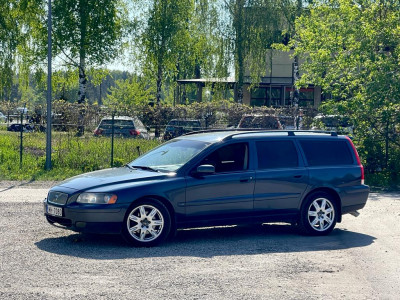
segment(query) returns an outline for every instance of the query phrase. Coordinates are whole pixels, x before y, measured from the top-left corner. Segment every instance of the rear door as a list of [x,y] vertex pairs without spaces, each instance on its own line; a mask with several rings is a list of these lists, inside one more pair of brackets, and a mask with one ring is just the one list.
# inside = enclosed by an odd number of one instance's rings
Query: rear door
[[305,167],[300,155],[298,149],[295,139],[286,138],[284,139],[268,139],[255,142],[256,146],[257,158],[256,178],[254,196],[254,209],[256,215],[296,214],[298,210],[302,196],[306,189],[308,184],[308,171]]

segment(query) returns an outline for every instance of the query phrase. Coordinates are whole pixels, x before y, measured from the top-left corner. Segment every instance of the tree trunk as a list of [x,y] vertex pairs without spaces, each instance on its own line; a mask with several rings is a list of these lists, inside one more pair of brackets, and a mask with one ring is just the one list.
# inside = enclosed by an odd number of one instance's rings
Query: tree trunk
[[86,65],[86,43],[87,25],[88,17],[87,4],[86,0],[79,0],[79,6],[80,22],[81,20],[80,27],[80,43],[79,48],[80,46],[79,57],[80,61],[79,62],[79,87],[78,96],[79,116],[78,121],[77,136],[84,136],[84,121],[85,111],[86,89],[87,79],[85,71]]
[[236,76],[238,79],[236,91],[235,95],[237,99],[234,99],[239,103],[243,103],[243,93],[244,71],[244,55],[245,51],[244,28],[244,10],[245,0],[239,0],[235,2],[234,15],[234,26],[236,34],[235,39],[235,46],[236,66],[235,70],[236,72]]
[[77,136],[83,136],[84,132],[84,127],[85,107],[86,93],[87,77],[85,71],[85,59],[84,55],[80,57],[79,74],[79,85],[78,98],[79,112],[78,125],[77,132]]
[[[162,67],[160,63],[158,66],[157,82],[157,86],[156,105],[156,109],[159,110],[160,110],[161,93],[162,83]],[[155,129],[155,138],[158,138],[160,135],[160,131],[159,124],[156,124]]]
[[156,81],[157,88],[156,101],[157,105],[159,105],[161,100],[161,96],[162,82],[162,68],[161,64],[158,64],[157,83]]

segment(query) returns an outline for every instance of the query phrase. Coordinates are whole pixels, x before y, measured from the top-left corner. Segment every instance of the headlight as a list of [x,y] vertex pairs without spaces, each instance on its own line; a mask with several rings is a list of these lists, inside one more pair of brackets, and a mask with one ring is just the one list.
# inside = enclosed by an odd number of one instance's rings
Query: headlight
[[83,193],[78,196],[78,197],[76,201],[79,203],[92,204],[112,204],[116,203],[117,200],[117,196],[113,194],[103,193]]
[[48,202],[58,204],[65,205],[67,202],[68,198],[68,194],[63,193],[54,191],[50,191],[47,198],[48,200]]

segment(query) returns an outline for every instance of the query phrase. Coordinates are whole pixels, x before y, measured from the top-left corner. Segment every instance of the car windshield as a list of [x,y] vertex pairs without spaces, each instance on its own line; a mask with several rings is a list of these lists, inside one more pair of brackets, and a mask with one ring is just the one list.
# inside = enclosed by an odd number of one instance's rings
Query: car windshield
[[128,164],[128,166],[133,167],[144,167],[153,169],[158,171],[165,172],[174,172],[203,150],[205,148],[210,144],[208,143],[199,141],[187,140],[181,140],[173,140],[162,145],[150,151]]

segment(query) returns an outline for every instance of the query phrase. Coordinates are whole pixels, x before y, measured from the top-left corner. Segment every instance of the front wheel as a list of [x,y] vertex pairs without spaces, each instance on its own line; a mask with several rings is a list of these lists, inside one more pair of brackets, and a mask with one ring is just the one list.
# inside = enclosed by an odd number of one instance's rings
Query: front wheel
[[155,246],[164,241],[167,237],[170,231],[171,225],[171,218],[167,208],[159,201],[151,199],[143,200],[136,203],[128,209],[125,219],[122,234],[125,240],[130,244],[137,247],[150,247]]
[[326,235],[330,233],[334,228],[336,224],[337,218],[337,214],[336,203],[331,195],[327,193],[323,192],[318,192],[310,195],[306,198],[305,202],[302,207],[300,214],[299,227],[301,233],[308,235]]

